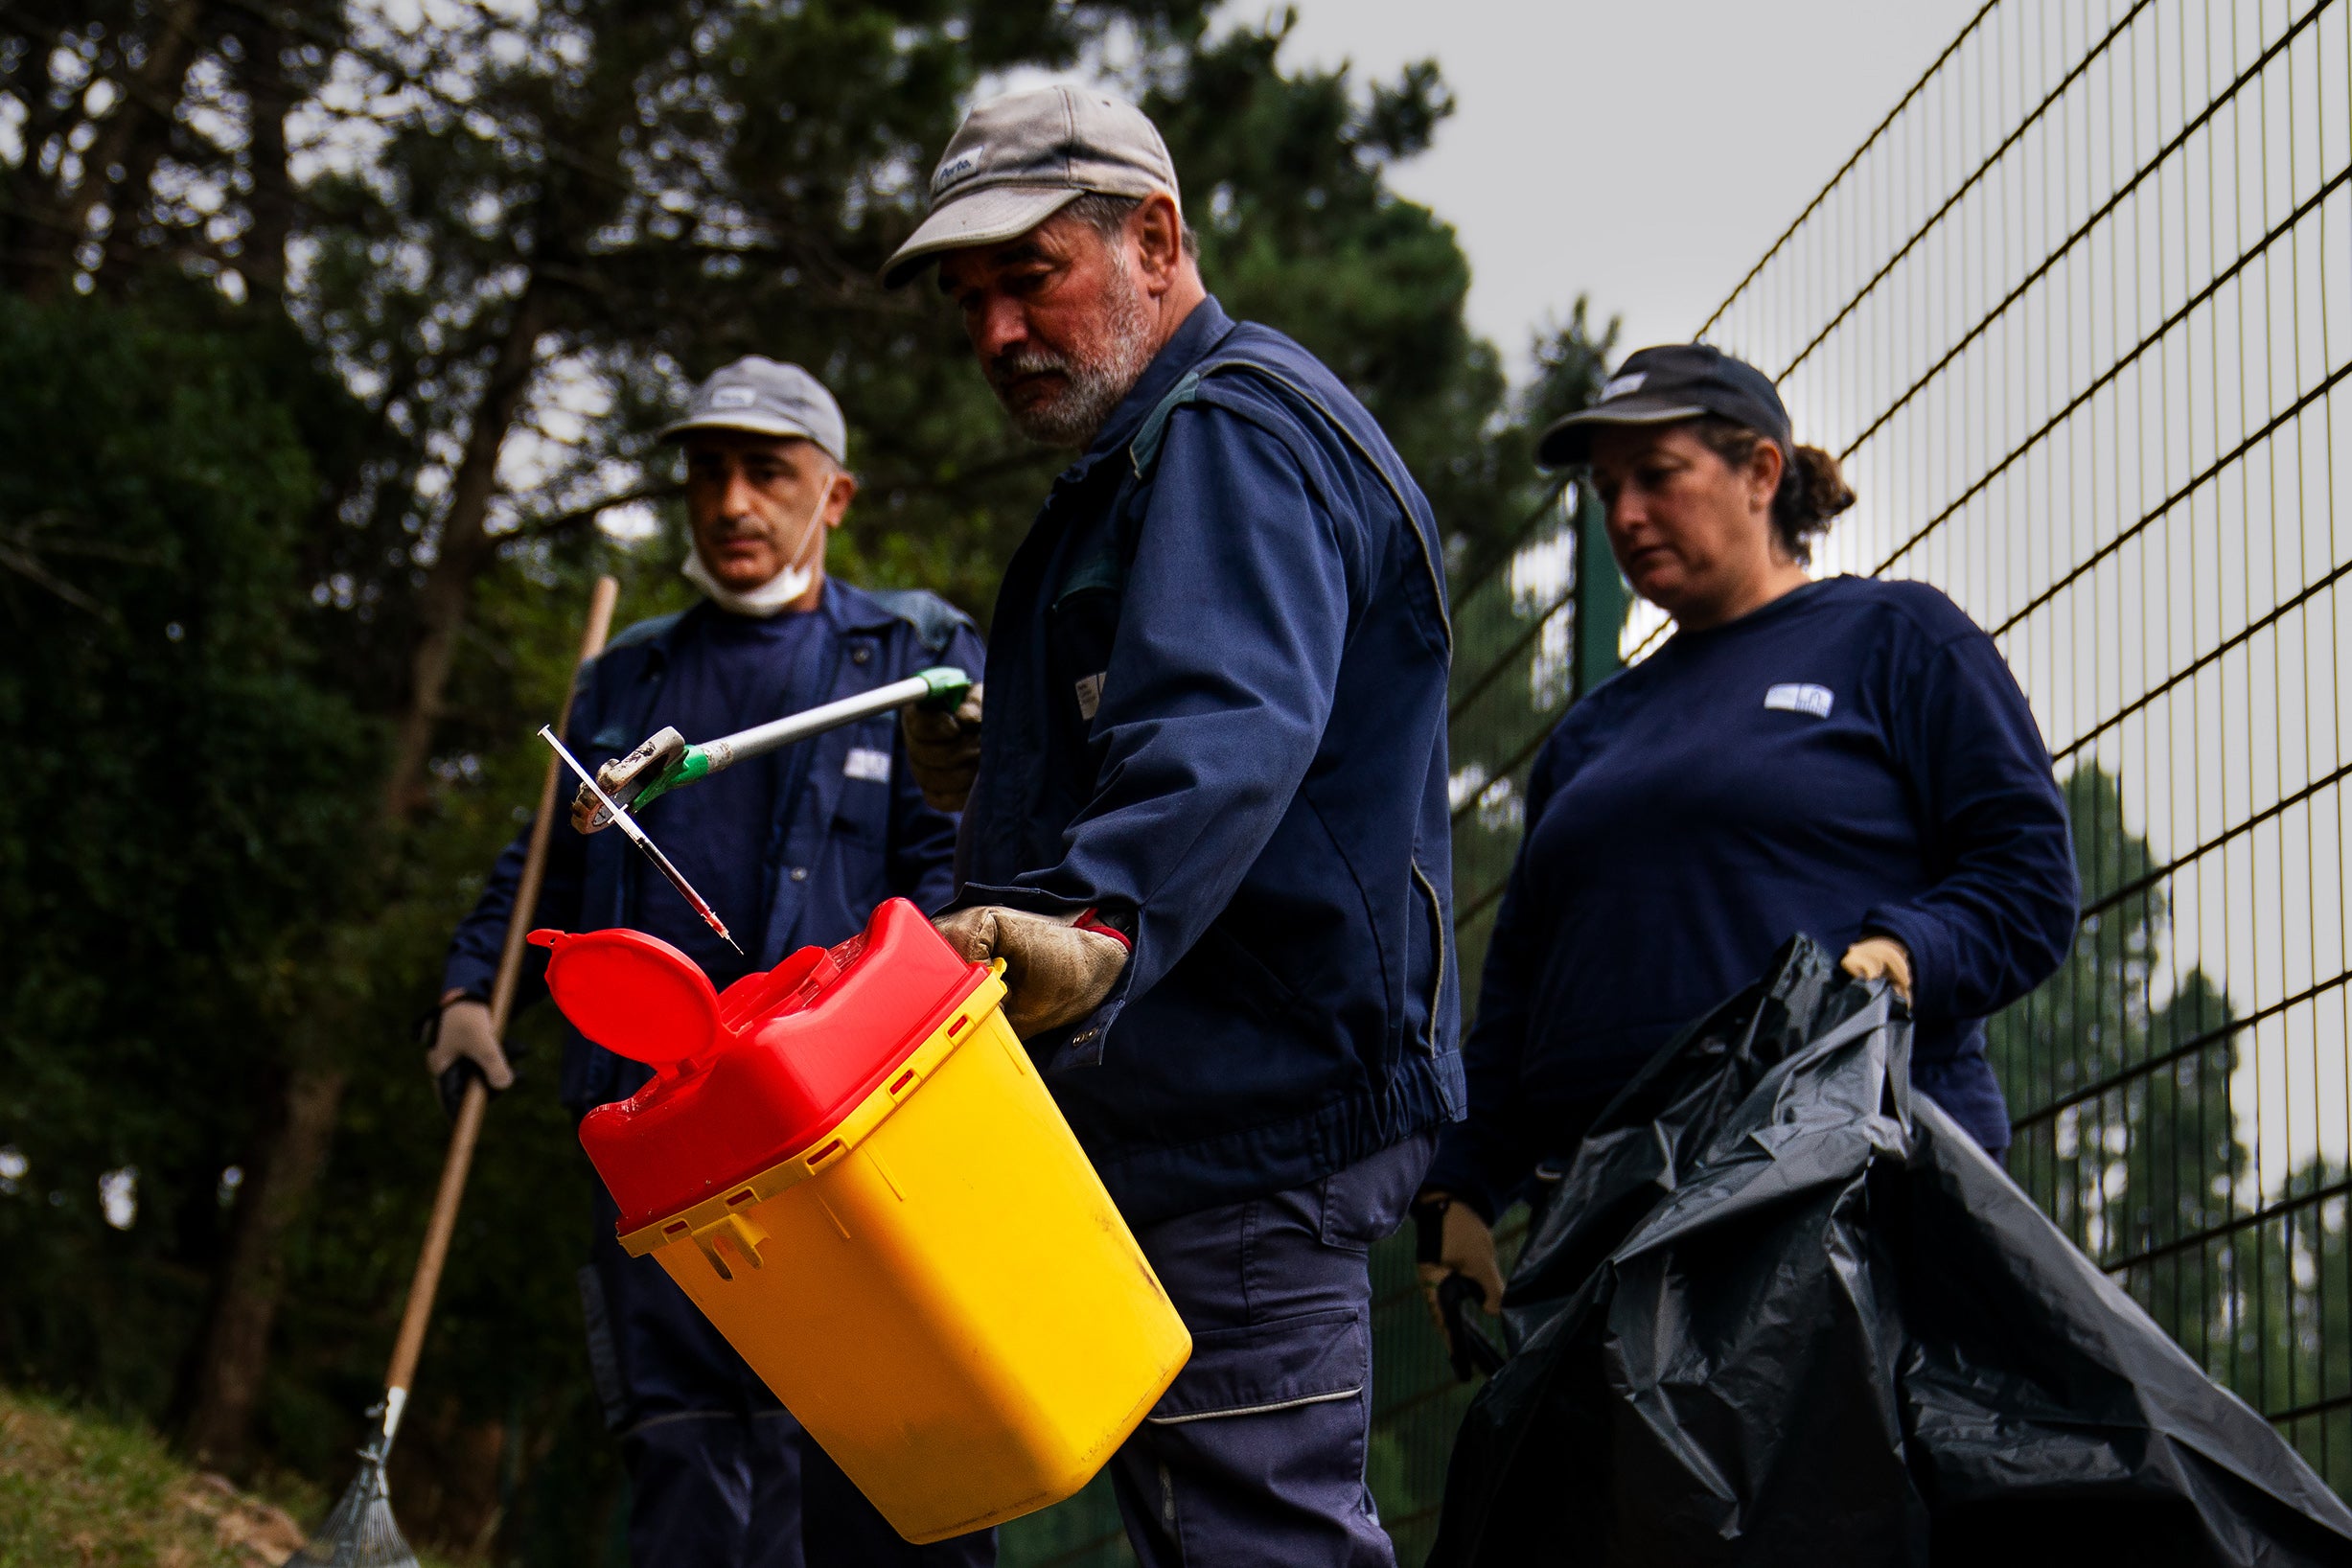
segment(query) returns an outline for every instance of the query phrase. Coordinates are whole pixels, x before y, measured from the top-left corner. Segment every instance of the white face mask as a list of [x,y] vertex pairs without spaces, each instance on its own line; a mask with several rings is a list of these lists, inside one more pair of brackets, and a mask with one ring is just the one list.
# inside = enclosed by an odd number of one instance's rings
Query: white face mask
[[828,474],[793,554],[800,564],[788,566],[756,588],[747,590],[731,588],[709,572],[698,547],[690,546],[680,573],[722,609],[736,614],[764,619],[782,612],[807,593],[815,579],[815,568],[807,560],[810,545],[821,526],[822,514],[831,495],[836,475]]

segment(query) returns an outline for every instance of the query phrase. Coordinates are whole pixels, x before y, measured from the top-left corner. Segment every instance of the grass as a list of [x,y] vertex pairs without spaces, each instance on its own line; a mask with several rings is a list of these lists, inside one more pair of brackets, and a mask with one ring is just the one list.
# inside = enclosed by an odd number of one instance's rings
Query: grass
[[300,1528],[281,1510],[233,1489],[219,1478],[201,1476],[173,1455],[155,1435],[19,1392],[0,1390],[0,1568],[277,1568],[300,1542]]

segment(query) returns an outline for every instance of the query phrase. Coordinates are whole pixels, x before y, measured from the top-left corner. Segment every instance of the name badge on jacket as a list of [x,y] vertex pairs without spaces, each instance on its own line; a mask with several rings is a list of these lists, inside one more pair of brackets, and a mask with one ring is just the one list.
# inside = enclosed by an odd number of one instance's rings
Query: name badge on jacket
[[1834,700],[1833,692],[1825,686],[1810,683],[1782,683],[1770,686],[1764,696],[1764,705],[1766,709],[1805,713],[1820,718],[1830,717]]
[[848,751],[844,765],[844,775],[849,778],[887,784],[890,779],[892,758],[888,751],[870,748],[853,748]]

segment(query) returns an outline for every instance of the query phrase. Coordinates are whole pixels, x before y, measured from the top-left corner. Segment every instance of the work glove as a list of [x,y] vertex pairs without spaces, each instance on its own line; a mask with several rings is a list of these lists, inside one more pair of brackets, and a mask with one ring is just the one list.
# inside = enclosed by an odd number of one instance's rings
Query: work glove
[[1083,1019],[1106,999],[1128,958],[1128,945],[1106,927],[1081,923],[1093,912],[1049,917],[993,905],[957,911],[934,921],[938,930],[967,961],[984,963],[1000,958],[1005,961],[1006,1021],[1022,1039]]
[[1840,967],[1847,974],[1862,980],[1886,979],[1897,996],[1908,1005],[1912,993],[1912,967],[1909,953],[1899,940],[1882,935],[1865,936],[1849,947],[1840,961]]
[[493,1026],[490,1007],[478,1000],[461,995],[443,1003],[426,1056],[426,1069],[439,1087],[445,1109],[453,1117],[462,1098],[467,1074],[479,1073],[494,1094],[511,1088],[516,1078]]
[[[687,747],[679,729],[665,726],[626,755],[607,761],[596,770],[596,784],[617,804],[628,808],[638,791],[648,786],[684,756]],[[575,794],[571,814],[572,826],[581,834],[592,833],[610,824],[611,817],[585,782]]]
[[[1468,1205],[1442,1192],[1428,1192],[1416,1201],[1413,1213],[1419,1233],[1418,1271],[1432,1317],[1442,1332],[1444,1325],[1438,1299],[1439,1286],[1451,1275],[1462,1275],[1479,1287],[1483,1308],[1490,1316],[1499,1315],[1505,1287],[1490,1226]],[[1433,1209],[1436,1234],[1431,1236]]]
[[901,724],[911,769],[927,803],[936,810],[949,813],[961,812],[968,798],[980,762],[983,685],[972,684],[955,710],[945,711],[915,704],[903,709]]

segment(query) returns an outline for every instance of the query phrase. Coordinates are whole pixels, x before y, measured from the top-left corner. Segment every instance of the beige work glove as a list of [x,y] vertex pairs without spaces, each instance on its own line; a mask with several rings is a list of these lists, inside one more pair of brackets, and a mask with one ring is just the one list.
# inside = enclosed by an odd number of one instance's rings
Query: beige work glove
[[[665,726],[627,754],[607,761],[596,770],[597,786],[626,810],[638,791],[649,785],[684,755],[687,748],[679,729]],[[576,791],[570,816],[574,830],[584,834],[597,831],[611,821],[593,791],[584,782]]]
[[934,921],[938,930],[967,961],[984,963],[1000,958],[1005,960],[1006,1021],[1022,1039],[1074,1022],[1094,1010],[1107,997],[1128,959],[1128,948],[1117,937],[1072,925],[1079,915],[1045,916],[1002,907],[985,906],[957,911]]
[[976,682],[951,713],[913,704],[902,710],[902,729],[911,769],[927,803],[936,810],[952,813],[962,811],[974,782],[980,760],[983,686]]
[[1865,936],[1849,947],[1840,961],[1840,967],[1847,974],[1862,980],[1886,979],[1898,997],[1908,1005],[1912,992],[1912,968],[1910,956],[1902,943],[1889,936]]
[[[1505,1287],[1491,1229],[1470,1206],[1456,1199],[1448,1203],[1441,1221],[1441,1262],[1417,1266],[1430,1316],[1442,1332],[1444,1323],[1438,1303],[1438,1286],[1451,1274],[1461,1273],[1481,1288],[1483,1308],[1489,1317],[1499,1315]],[[1432,1193],[1425,1197],[1441,1197],[1447,1194]]]
[[513,1086],[515,1075],[493,1026],[490,1007],[482,1002],[467,998],[450,1002],[442,1008],[438,1029],[426,1057],[426,1070],[437,1082],[448,1069],[463,1058],[473,1063],[493,1092],[501,1092]]

